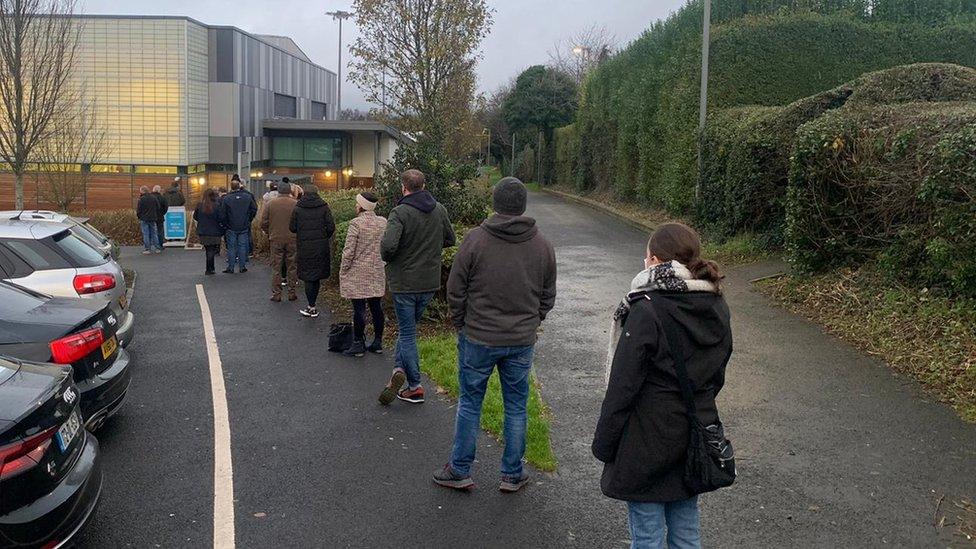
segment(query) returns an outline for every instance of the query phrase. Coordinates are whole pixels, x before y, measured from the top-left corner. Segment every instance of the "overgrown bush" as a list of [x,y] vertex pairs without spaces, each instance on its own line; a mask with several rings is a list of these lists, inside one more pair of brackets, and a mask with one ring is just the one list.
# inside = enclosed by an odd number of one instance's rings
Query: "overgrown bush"
[[489,189],[477,183],[477,169],[474,165],[454,162],[441,152],[434,148],[422,145],[399,147],[392,160],[384,164],[381,176],[375,179],[375,189],[382,199],[377,212],[386,216],[402,197],[400,174],[408,169],[418,169],[426,175],[426,187],[448,211],[452,221],[465,225],[474,225],[484,220],[489,213],[490,199]]
[[976,103],[923,103],[836,110],[799,128],[790,177],[787,212],[786,241],[790,261],[803,272],[877,261],[883,273],[912,287],[934,288],[957,295],[976,296]]
[[133,209],[122,209],[120,210],[97,210],[85,212],[79,216],[89,218],[89,223],[101,232],[121,246],[136,245],[142,245],[142,236],[139,222]]
[[576,181],[579,170],[579,136],[574,124],[555,130],[554,137],[554,183],[562,185],[577,185]]
[[[835,87],[867,72],[919,61],[940,61],[976,67],[976,26],[970,17],[954,17],[974,12],[973,3],[946,5],[935,26],[932,12],[906,0],[873,2],[873,11],[866,10],[864,1],[772,0],[715,0],[709,103],[710,112],[746,105],[783,105]],[[638,198],[649,205],[667,208],[672,214],[684,214],[691,210],[698,173],[697,159],[698,139],[697,132],[702,2],[694,1],[657,24],[599,68],[585,84],[575,125],[579,142],[574,160],[557,154],[557,174],[576,173],[577,189],[584,191],[595,187]],[[560,141],[570,136],[559,132],[555,149],[574,147]]]

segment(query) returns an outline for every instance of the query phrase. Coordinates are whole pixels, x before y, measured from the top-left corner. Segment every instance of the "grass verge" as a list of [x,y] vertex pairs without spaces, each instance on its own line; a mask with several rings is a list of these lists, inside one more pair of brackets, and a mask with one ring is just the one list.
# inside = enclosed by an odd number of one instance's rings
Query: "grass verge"
[[[438,335],[421,339],[418,344],[423,371],[445,391],[456,399],[459,393],[457,374],[457,357],[456,338],[452,335]],[[551,445],[549,430],[549,412],[540,395],[539,386],[533,376],[531,383],[528,405],[528,419],[525,459],[537,468],[544,471],[555,471],[557,464]],[[488,432],[500,438],[503,432],[503,404],[497,371],[492,374],[484,401],[481,419],[481,427]]]
[[950,404],[965,421],[976,422],[976,299],[953,299],[895,286],[868,266],[857,271],[846,269],[811,277],[786,277],[762,282],[758,285],[761,290],[785,304],[790,309],[825,326],[829,331],[869,353],[883,359],[895,369],[916,379],[943,401]]

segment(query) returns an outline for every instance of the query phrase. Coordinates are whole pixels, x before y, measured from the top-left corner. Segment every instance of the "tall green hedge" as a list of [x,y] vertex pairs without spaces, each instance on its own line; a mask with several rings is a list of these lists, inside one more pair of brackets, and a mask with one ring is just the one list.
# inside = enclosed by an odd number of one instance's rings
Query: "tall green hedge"
[[[938,0],[943,11],[919,10],[913,0],[836,0],[715,0],[709,100],[711,112],[747,105],[783,105],[831,88],[871,71],[914,62],[947,62],[976,67],[976,23],[967,15],[976,10],[971,1]],[[571,167],[557,156],[557,174],[576,174],[572,181],[582,190],[598,187],[636,194],[645,202],[682,214],[691,210],[697,176],[697,129],[702,3],[694,0],[665,21],[657,23],[591,75],[584,86],[576,122],[579,155]],[[563,148],[558,134],[556,148]]]
[[976,100],[976,70],[949,64],[914,64],[871,73],[833,89],[795,102],[785,107],[741,107],[715,113],[709,119],[703,139],[703,167],[701,181],[701,199],[698,203],[696,222],[715,238],[726,238],[741,232],[756,233],[774,244],[782,244],[786,191],[792,151],[798,127],[832,110],[872,107],[886,104]]
[[804,125],[798,130],[788,192],[786,239],[789,260],[801,270],[811,271],[876,261],[887,275],[912,287],[937,288],[955,295],[976,296],[976,102],[902,104],[837,110]]

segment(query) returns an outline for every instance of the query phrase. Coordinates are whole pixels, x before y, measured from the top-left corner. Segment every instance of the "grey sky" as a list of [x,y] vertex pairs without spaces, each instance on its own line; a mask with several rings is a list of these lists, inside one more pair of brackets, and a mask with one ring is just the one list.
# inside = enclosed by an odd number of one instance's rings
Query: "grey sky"
[[[491,35],[482,43],[483,58],[479,66],[479,89],[490,91],[518,74],[523,68],[548,61],[548,52],[556,42],[594,24],[605,26],[616,36],[618,45],[624,45],[635,38],[655,20],[663,17],[684,4],[686,0],[488,0],[495,11]],[[322,14],[326,11],[350,8],[349,0],[327,0],[320,2],[304,0],[159,0],[83,0],[85,14],[187,15],[208,24],[232,25],[254,33],[287,35],[293,38],[314,61],[332,70],[336,70],[338,45],[337,24]],[[343,107],[367,107],[359,90],[347,82],[343,86]],[[355,26],[350,19],[343,25],[343,41],[347,46],[356,36]],[[345,50],[343,62],[347,62],[349,52]]]

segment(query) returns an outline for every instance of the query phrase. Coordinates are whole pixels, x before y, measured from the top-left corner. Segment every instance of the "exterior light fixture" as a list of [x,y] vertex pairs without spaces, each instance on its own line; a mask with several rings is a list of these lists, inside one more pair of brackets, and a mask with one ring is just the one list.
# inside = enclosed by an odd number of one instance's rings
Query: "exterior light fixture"
[[332,175],[333,175],[331,170],[326,170],[325,172],[325,176],[328,177],[332,177]]

